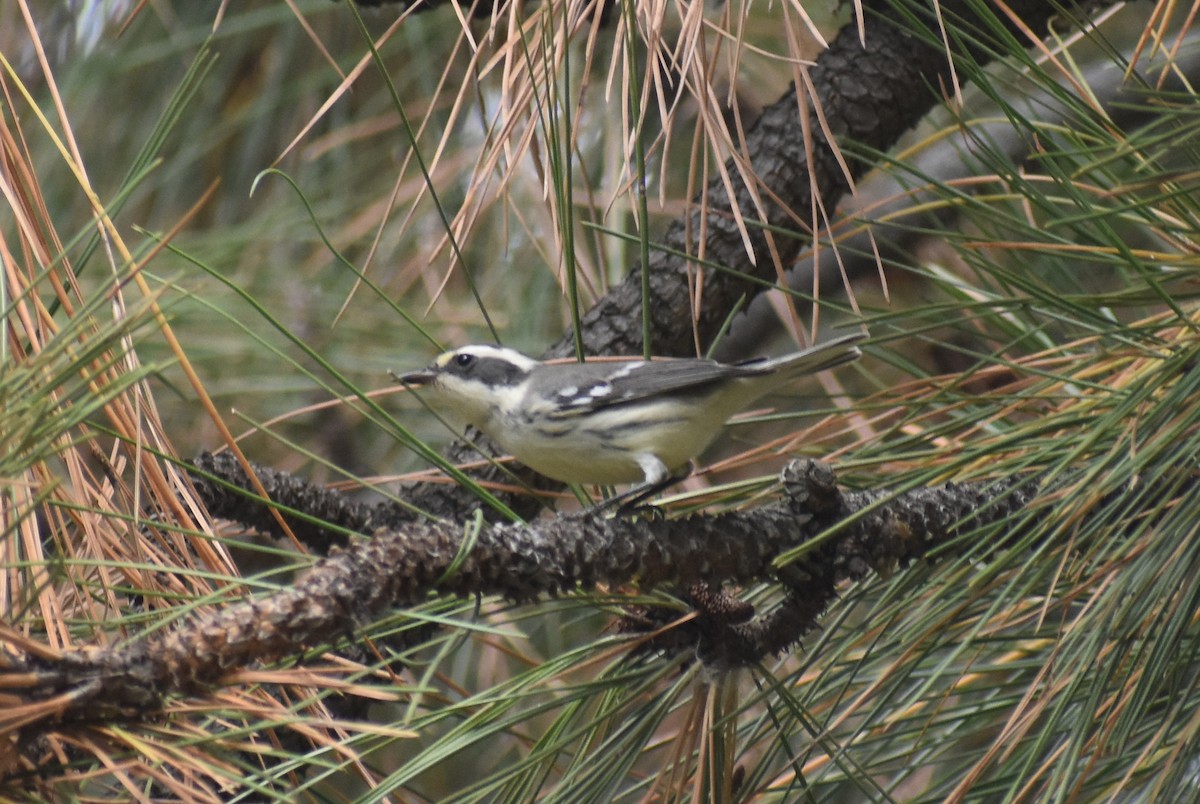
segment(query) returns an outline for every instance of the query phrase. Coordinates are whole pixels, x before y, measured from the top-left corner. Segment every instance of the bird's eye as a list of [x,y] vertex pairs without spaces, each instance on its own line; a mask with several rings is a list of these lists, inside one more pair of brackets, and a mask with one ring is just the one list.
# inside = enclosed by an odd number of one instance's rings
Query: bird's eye
[[466,368],[472,365],[475,361],[475,356],[468,353],[464,353],[456,356],[454,360],[455,364],[460,368]]

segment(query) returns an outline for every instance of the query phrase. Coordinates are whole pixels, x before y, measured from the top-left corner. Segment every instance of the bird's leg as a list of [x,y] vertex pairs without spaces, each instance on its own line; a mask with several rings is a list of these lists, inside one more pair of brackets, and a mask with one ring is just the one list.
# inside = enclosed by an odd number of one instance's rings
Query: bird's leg
[[691,474],[692,468],[689,463],[681,473],[672,475],[663,462],[653,455],[643,455],[637,459],[645,474],[645,481],[592,507],[592,513],[600,513],[614,507],[618,507],[618,514],[629,514],[650,506],[643,505],[644,501],[652,497],[661,491],[685,479]]

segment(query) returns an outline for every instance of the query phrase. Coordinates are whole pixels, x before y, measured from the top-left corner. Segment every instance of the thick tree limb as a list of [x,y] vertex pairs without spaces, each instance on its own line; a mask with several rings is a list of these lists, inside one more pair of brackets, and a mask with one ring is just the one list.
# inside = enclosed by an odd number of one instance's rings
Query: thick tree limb
[[[812,98],[796,87],[766,109],[748,132],[745,144],[758,192],[746,184],[737,165],[730,161],[725,168],[735,180],[732,199],[718,178],[705,191],[709,213],[702,223],[699,210],[668,227],[650,261],[650,312],[653,323],[652,353],[669,356],[694,356],[696,342],[707,347],[741,297],[752,298],[779,278],[772,251],[786,270],[809,238],[771,236],[771,228],[795,231],[810,220],[815,198],[831,213],[850,188],[838,158],[839,149],[855,178],[873,166],[855,155],[865,149],[884,152],[941,101],[940,88],[951,86],[950,56],[942,46],[929,4],[913,3],[907,12],[922,15],[924,30],[914,34],[912,20],[891,1],[868,0],[864,38],[854,24],[847,25],[818,57],[809,73],[815,92]],[[642,350],[642,292],[640,267],[583,316],[583,341],[590,354],[639,354]],[[1055,4],[1036,0],[1018,0],[1006,4],[1031,30],[1040,31],[1055,13]],[[961,31],[983,30],[976,4],[967,0],[942,0],[940,10]],[[698,273],[694,262],[682,255],[696,255],[702,248],[706,259],[727,269],[703,268],[703,302],[698,320],[692,319],[688,275]],[[749,218],[755,217],[755,194],[764,201],[766,216],[749,229],[751,254],[730,210],[736,208]],[[992,57],[980,40],[975,42],[951,41],[953,57],[988,62]],[[554,356],[573,355],[573,343],[569,333],[549,353]],[[811,149],[804,143],[802,112],[812,135]],[[1020,35],[1017,26],[1000,13],[1011,33]],[[826,125],[839,142],[835,145],[824,135]],[[703,245],[694,239],[699,232],[707,233]]]
[[[844,275],[850,282],[875,282],[879,274],[876,248],[884,259],[910,254],[929,233],[956,223],[946,220],[947,210],[934,203],[938,187],[990,172],[990,168],[972,151],[972,141],[986,141],[990,150],[1003,153],[1014,165],[1029,159],[1037,143],[1028,130],[1013,125],[988,97],[973,97],[967,92],[965,109],[952,112],[970,128],[960,137],[945,138],[911,156],[906,168],[872,172],[857,183],[855,195],[843,199],[838,214],[843,218],[903,219],[904,226],[861,228],[857,233],[839,237],[837,248],[825,246],[810,260],[805,252],[788,278],[789,287],[807,293],[816,282],[822,288],[836,287]],[[1078,65],[1080,80],[1117,129],[1129,131],[1161,118],[1161,111],[1153,109],[1157,93],[1183,93],[1200,81],[1200,53],[1196,48],[1200,32],[1185,32],[1181,51],[1140,60],[1136,71],[1129,73],[1126,65],[1101,59]],[[726,362],[743,359],[782,330],[779,317],[760,296],[722,339],[712,356]],[[1057,90],[1032,85],[1030,94],[1006,99],[1017,112],[1041,126],[1075,126],[1078,122],[1078,107],[1064,100],[1072,91],[1063,76]],[[912,192],[913,184],[929,184],[928,192]],[[1162,87],[1154,88],[1159,75],[1164,75]]]
[[[158,708],[166,696],[202,692],[233,670],[298,654],[311,646],[339,641],[389,608],[417,605],[434,592],[451,595],[499,595],[519,601],[581,588],[637,583],[644,588],[747,583],[773,576],[790,590],[787,604],[757,620],[746,622],[747,611],[714,611],[690,631],[676,633],[658,645],[662,649],[699,648],[704,658],[724,668],[752,662],[797,642],[833,599],[837,582],[913,560],[968,528],[1002,520],[1031,501],[1036,485],[1027,479],[985,484],[954,484],[910,491],[883,502],[885,492],[839,493],[832,470],[816,461],[796,461],[783,471],[784,500],[752,510],[671,520],[602,517],[584,512],[526,525],[502,523],[483,527],[468,540],[462,525],[452,522],[422,522],[380,531],[318,562],[295,586],[194,619],[168,633],[147,636],[126,647],[8,661],[0,671],[0,686],[30,702],[63,697],[57,716],[64,720],[91,720],[145,714]],[[202,481],[198,488],[216,515],[238,515],[245,506],[218,486]],[[777,569],[776,557],[839,524],[838,535],[796,562]],[[290,497],[278,501],[290,507],[331,495],[328,491],[302,488],[289,480]],[[344,526],[363,522],[364,509],[346,504]],[[264,470],[262,479],[270,487],[272,472]]]

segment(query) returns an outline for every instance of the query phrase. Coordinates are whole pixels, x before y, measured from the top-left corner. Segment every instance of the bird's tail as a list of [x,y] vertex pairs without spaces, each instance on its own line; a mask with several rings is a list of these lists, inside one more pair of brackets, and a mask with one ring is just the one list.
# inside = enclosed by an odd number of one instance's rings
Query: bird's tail
[[764,361],[754,365],[754,368],[776,375],[777,383],[781,384],[859,359],[862,353],[856,344],[868,336],[864,333],[852,333],[811,347],[802,351]]

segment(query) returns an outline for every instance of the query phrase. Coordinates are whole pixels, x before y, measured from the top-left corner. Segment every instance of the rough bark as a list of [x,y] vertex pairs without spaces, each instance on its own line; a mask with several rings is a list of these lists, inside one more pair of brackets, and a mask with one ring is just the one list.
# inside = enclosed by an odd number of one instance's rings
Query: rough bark
[[[93,721],[142,715],[157,709],[166,695],[202,692],[231,670],[300,653],[311,645],[337,643],[390,607],[418,605],[432,592],[454,595],[498,595],[524,601],[596,584],[695,587],[706,616],[656,642],[655,648],[695,650],[719,667],[738,666],[786,648],[802,637],[834,598],[837,583],[913,561],[967,529],[1002,521],[1034,499],[1037,484],[1029,477],[985,484],[954,484],[913,490],[881,503],[884,492],[840,493],[832,469],[815,461],[797,461],[785,468],[783,501],[747,511],[665,520],[654,517],[610,518],[586,512],[529,524],[498,523],[473,532],[454,522],[420,522],[380,531],[320,561],[293,586],[269,596],[234,604],[118,648],[9,660],[3,670],[5,688],[31,701],[60,698],[59,721]],[[757,618],[746,604],[727,606],[728,599],[701,591],[706,587],[761,580],[773,576],[790,591],[785,604]],[[838,537],[782,568],[773,566],[780,554],[841,523]],[[198,489],[217,515],[234,515],[246,510],[218,484],[201,482]],[[330,492],[288,484],[284,506],[299,507]],[[348,504],[338,525],[354,526],[363,512]]]

